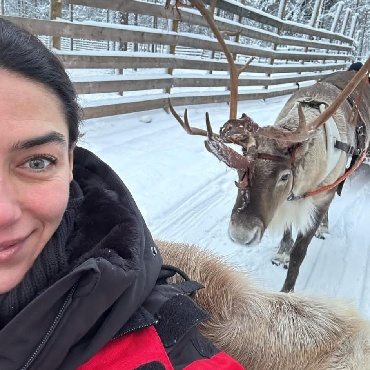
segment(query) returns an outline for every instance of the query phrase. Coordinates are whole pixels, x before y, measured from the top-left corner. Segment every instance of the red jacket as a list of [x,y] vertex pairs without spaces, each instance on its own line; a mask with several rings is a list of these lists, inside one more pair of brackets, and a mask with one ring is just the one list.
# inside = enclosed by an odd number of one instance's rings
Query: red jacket
[[[93,357],[83,365],[78,368],[78,370],[130,370],[139,369],[145,365],[153,365],[147,369],[153,369],[174,370],[174,369],[158,334],[153,326],[123,336],[110,342],[105,346]],[[235,360],[223,352],[219,352],[211,357],[195,361],[183,368],[185,370],[243,370],[244,368]]]

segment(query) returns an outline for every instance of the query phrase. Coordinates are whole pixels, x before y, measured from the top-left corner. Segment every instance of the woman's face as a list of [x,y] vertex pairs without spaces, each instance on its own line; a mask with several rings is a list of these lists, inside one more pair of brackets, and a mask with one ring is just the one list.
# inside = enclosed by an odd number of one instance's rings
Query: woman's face
[[20,282],[59,225],[67,205],[69,194],[69,184],[72,179],[73,155],[68,145],[68,128],[57,97],[44,86],[26,79],[16,74],[0,69],[0,234],[0,294],[8,292]]

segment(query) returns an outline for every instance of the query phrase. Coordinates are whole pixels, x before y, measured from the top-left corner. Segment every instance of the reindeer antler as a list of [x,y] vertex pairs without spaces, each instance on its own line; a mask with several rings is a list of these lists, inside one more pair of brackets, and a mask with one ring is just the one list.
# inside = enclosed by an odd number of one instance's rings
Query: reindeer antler
[[295,131],[285,130],[280,127],[268,126],[259,128],[257,132],[258,135],[282,141],[289,143],[300,143],[305,141],[314,136],[317,130],[313,128],[307,129],[306,121],[303,113],[302,104],[298,102],[298,113],[299,121],[298,126]]
[[[214,133],[211,126],[208,113],[206,113],[206,120],[207,130],[200,129],[195,127],[191,127],[188,120],[187,111],[185,109],[184,118],[183,120],[174,108],[169,98],[168,100],[169,108],[172,114],[188,134],[193,135],[205,136],[208,138],[205,142],[206,149],[217,157],[221,161],[231,168],[243,171],[246,171],[251,168],[251,164],[252,158],[247,156],[242,155],[226,145],[224,143],[233,143],[241,145],[243,148],[248,149],[248,140],[251,136],[250,130],[248,132],[248,126],[252,127],[255,132],[258,126],[250,118],[245,115],[242,119],[236,120],[230,120],[224,124],[220,131],[220,135]],[[243,130],[243,136],[234,134],[239,130]]]
[[251,169],[251,166],[255,158],[253,158],[247,155],[247,156],[240,154],[233,149],[226,145],[222,141],[214,140],[206,140],[205,143],[206,149],[229,167],[235,169],[245,172]]
[[170,99],[168,97],[168,102],[169,108],[172,114],[180,124],[186,132],[190,135],[195,135],[206,136],[210,139],[213,137],[220,136],[218,135],[213,133],[210,121],[208,111],[206,114],[206,121],[207,131],[205,130],[190,126],[188,119],[187,109],[185,109],[184,116],[184,121],[176,111],[173,106]]

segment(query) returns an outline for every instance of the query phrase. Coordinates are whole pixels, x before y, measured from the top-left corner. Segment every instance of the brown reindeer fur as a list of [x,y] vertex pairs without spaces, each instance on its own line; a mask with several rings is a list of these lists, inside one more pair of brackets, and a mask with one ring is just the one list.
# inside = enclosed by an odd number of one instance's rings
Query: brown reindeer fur
[[347,302],[332,298],[307,297],[297,294],[289,294],[264,290],[253,285],[244,272],[233,267],[221,258],[192,245],[181,244],[158,241],[157,243],[165,263],[174,265],[184,270],[191,278],[203,284],[205,288],[197,292],[196,300],[199,305],[211,314],[211,318],[199,328],[217,347],[233,356],[248,370],[370,370],[370,324]]

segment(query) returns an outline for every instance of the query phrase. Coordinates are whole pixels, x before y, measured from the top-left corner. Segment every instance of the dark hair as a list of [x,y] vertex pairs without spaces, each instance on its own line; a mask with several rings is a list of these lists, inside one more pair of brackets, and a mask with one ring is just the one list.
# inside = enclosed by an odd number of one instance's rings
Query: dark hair
[[69,133],[69,145],[77,141],[79,134],[79,124],[82,116],[80,107],[77,101],[77,94],[74,87],[61,62],[54,53],[49,50],[38,38],[22,28],[7,20],[0,18],[0,68],[13,72],[33,81],[41,83],[52,91],[59,99],[62,106],[62,110],[68,125]]

